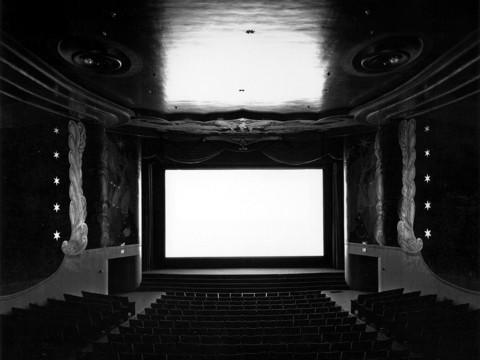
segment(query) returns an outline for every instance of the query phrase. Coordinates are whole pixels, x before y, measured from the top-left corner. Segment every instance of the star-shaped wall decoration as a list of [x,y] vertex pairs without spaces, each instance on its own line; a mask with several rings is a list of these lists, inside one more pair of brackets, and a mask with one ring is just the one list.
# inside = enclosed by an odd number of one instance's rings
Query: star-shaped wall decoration
[[57,212],[60,211],[60,205],[57,203],[56,202],[53,206],[53,211]]
[[429,127],[428,125],[424,127],[424,131],[427,132],[431,131],[430,130],[430,125]]
[[53,183],[56,185],[59,185],[60,183],[60,179],[58,177],[54,177],[53,179]]
[[425,157],[430,157],[431,154],[429,149],[425,150],[424,155],[425,153]]
[[430,229],[426,229],[425,232],[425,236],[428,240],[432,235],[431,236],[431,231]]
[[54,240],[57,240],[57,242],[60,238],[60,233],[57,229],[57,231],[55,231],[54,236]]
[[424,178],[424,180],[427,184],[428,183],[431,181],[431,176],[428,174],[426,174]]
[[61,156],[60,155],[59,152],[54,152],[53,155],[54,158],[57,159]]
[[59,128],[55,127],[53,130],[54,135],[55,134],[59,134]]
[[430,210],[431,208],[431,202],[427,201],[426,203],[425,201],[425,208],[426,210]]

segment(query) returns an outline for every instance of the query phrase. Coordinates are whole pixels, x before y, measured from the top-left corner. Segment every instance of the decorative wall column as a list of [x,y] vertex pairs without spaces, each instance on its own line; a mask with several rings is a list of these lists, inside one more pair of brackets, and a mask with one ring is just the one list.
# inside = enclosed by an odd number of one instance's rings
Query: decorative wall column
[[412,120],[402,120],[399,125],[399,143],[402,154],[402,181],[401,200],[399,212],[399,220],[397,224],[398,243],[405,252],[415,254],[421,251],[423,246],[423,242],[421,238],[416,238],[414,233],[415,203],[414,199],[416,190],[415,181],[416,168],[415,170],[416,151],[415,147],[416,143],[416,122],[413,118]]
[[82,182],[82,158],[86,143],[86,134],[84,125],[80,122],[70,121],[68,126],[69,132],[68,140],[69,148],[69,161],[70,165],[69,172],[70,183],[69,192],[70,200],[69,213],[71,225],[71,235],[69,241],[62,242],[62,251],[69,256],[73,256],[81,254],[86,248],[88,241],[88,227],[85,221],[87,213],[86,199],[83,193]]
[[384,224],[384,190],[382,162],[383,160],[381,146],[380,142],[381,138],[381,130],[379,129],[376,134],[374,146],[375,164],[375,175],[376,197],[376,203],[375,207],[376,211],[376,217],[374,235],[375,241],[380,245],[385,245]]

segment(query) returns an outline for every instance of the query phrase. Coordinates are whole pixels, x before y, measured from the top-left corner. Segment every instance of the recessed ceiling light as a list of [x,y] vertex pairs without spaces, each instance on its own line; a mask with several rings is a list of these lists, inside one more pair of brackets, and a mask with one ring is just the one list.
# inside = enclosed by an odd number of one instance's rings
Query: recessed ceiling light
[[384,72],[392,70],[404,65],[410,60],[410,55],[406,52],[399,50],[385,50],[366,57],[361,60],[361,67],[367,71],[372,73],[377,72]]
[[105,40],[81,38],[69,38],[59,42],[57,49],[62,58],[77,68],[82,70],[88,73],[113,76],[118,75],[129,75],[139,70],[141,63],[138,58],[133,52],[121,45]]
[[411,63],[420,56],[423,50],[424,46],[423,40],[419,37],[410,35],[392,35],[382,37],[370,42],[354,55],[349,67],[353,67],[353,71],[357,74],[366,75],[378,75],[397,70]]
[[84,68],[98,73],[105,74],[114,73],[118,71],[122,68],[123,64],[121,60],[113,55],[99,51],[95,50],[89,51],[84,51],[74,54],[72,58],[73,63]]

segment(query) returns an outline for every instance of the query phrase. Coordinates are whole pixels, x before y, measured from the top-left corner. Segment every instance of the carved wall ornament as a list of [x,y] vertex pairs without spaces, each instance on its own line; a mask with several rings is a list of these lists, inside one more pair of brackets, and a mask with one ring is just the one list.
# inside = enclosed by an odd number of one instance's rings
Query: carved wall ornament
[[422,239],[415,236],[413,227],[415,215],[415,203],[414,199],[416,190],[415,182],[416,138],[416,122],[413,118],[412,120],[402,120],[399,125],[399,142],[402,154],[402,181],[401,200],[399,212],[399,221],[397,224],[397,230],[398,242],[401,248],[406,252],[415,254],[421,251],[423,247],[423,243]]
[[348,116],[343,116],[339,115],[312,120],[302,119],[295,120],[253,119],[246,118],[226,119],[215,119],[204,121],[195,120],[187,118],[180,120],[169,120],[153,117],[139,117],[132,119],[131,124],[137,126],[151,128],[163,133],[170,132],[182,132],[201,135],[265,135],[290,134],[308,131],[324,131],[335,128],[360,124]]
[[69,213],[71,225],[71,235],[69,241],[62,242],[62,251],[68,256],[75,256],[81,254],[86,248],[88,240],[88,227],[85,221],[87,213],[86,199],[83,194],[82,183],[82,158],[86,143],[86,134],[84,125],[80,122],[70,121],[68,126],[69,132],[68,140],[69,148],[69,155],[68,155],[70,166],[69,171],[70,185],[69,190],[70,202]]
[[376,134],[374,146],[375,162],[375,173],[376,195],[376,215],[375,230],[374,234],[375,240],[379,245],[385,245],[384,224],[384,191],[382,161],[383,161],[381,147],[380,143],[381,135],[381,130],[378,130]]

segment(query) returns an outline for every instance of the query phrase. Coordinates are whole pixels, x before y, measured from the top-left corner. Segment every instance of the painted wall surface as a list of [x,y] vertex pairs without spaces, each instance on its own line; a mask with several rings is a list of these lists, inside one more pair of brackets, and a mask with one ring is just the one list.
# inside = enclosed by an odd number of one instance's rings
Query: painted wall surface
[[68,121],[45,113],[32,111],[31,108],[12,103],[9,107],[1,107],[0,151],[0,295],[13,293],[29,287],[50,276],[61,264],[63,257],[61,242],[69,239],[70,233],[69,208],[69,170]]
[[[422,294],[436,294],[441,298],[447,298],[459,303],[469,303],[471,307],[476,309],[480,308],[480,292],[462,288],[446,281],[437,276],[428,266],[425,262],[421,254],[413,255],[408,254],[399,248],[395,247],[371,245],[364,245],[352,243],[346,244],[346,253],[364,256],[372,256],[378,259],[379,268],[378,277],[379,291],[399,288],[403,288],[407,291],[422,291]],[[347,282],[350,286],[351,280],[348,275],[348,271],[361,271],[361,269],[350,269],[345,272],[347,272]]]
[[468,111],[468,103],[434,114],[430,118],[417,118],[417,141],[416,182],[417,190],[415,198],[416,205],[415,228],[416,235],[423,238],[422,254],[426,262],[434,272],[446,280],[466,288],[480,291],[480,127],[478,111]]

